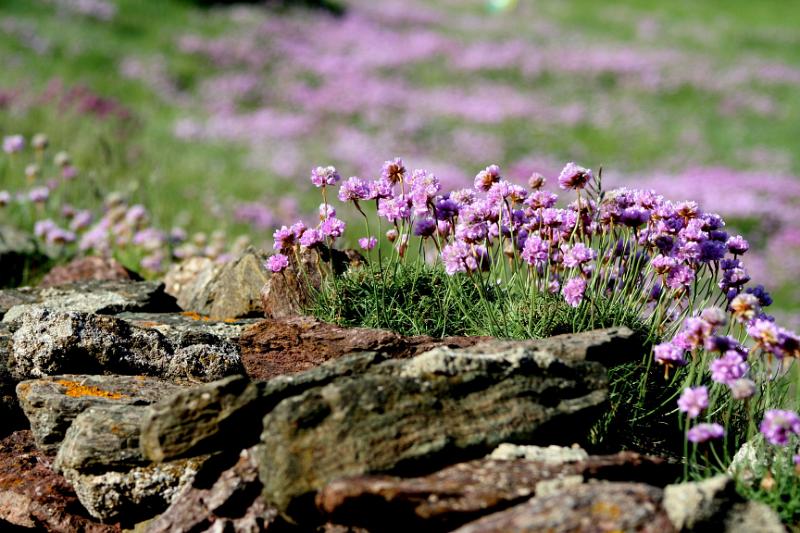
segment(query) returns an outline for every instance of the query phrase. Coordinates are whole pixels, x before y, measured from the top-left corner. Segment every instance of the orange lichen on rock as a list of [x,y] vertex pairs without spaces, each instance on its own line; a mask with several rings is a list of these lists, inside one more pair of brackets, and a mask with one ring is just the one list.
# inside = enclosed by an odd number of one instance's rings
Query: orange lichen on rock
[[121,399],[127,397],[124,394],[113,392],[103,390],[97,387],[85,385],[78,382],[60,379],[55,382],[58,384],[64,386],[66,389],[65,395],[72,397],[84,397],[89,396],[110,399]]
[[238,321],[236,318],[218,318],[206,316],[200,314],[194,311],[188,311],[180,313],[181,315],[196,321],[205,321],[203,322],[213,321],[217,322],[221,321],[225,323],[234,323]]

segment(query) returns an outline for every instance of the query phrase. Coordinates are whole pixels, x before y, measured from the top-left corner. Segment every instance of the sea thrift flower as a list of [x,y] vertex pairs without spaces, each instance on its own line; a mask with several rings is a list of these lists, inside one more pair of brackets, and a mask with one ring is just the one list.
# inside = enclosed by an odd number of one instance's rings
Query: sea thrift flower
[[328,218],[335,217],[337,213],[335,207],[329,204],[324,203],[319,205],[319,210],[318,208],[320,220],[324,221],[324,220]]
[[740,353],[733,351],[729,351],[719,358],[712,361],[709,366],[711,373],[712,381],[729,385],[734,381],[743,377],[749,371],[749,367]]
[[53,230],[57,228],[57,225],[52,220],[48,219],[37,221],[34,225],[34,235],[41,239],[46,239],[47,235]]
[[310,248],[322,242],[323,240],[323,235],[321,231],[317,229],[306,229],[303,233],[299,240],[300,245],[306,248]]
[[695,278],[695,272],[689,267],[685,265],[678,265],[670,269],[667,275],[666,284],[670,289],[684,289],[690,287]]
[[3,142],[3,149],[6,153],[11,154],[19,152],[23,150],[25,146],[25,138],[21,135],[12,135],[4,137]]
[[740,378],[728,384],[734,399],[741,400],[751,397],[755,392],[755,384],[752,380],[745,378]]
[[429,219],[423,219],[418,221],[414,229],[414,235],[425,238],[430,237],[433,235],[437,228],[436,221]]
[[78,171],[76,167],[70,165],[66,165],[61,170],[61,175],[63,179],[67,180],[71,180],[77,177]]
[[322,234],[328,237],[335,238],[333,239],[340,237],[344,232],[346,225],[343,221],[334,217],[330,217],[323,221],[320,227]]
[[[764,319],[757,319],[747,327],[747,334],[756,341],[760,346],[769,351],[773,351],[773,348],[778,344],[779,338],[779,328],[771,321]],[[780,355],[779,353],[775,353],[775,355]]]
[[39,175],[40,171],[40,167],[36,164],[30,164],[25,167],[24,172],[26,177],[30,180],[35,180]]
[[384,180],[392,184],[399,183],[405,177],[406,169],[401,158],[398,157],[394,159],[385,161],[382,168],[381,177]]
[[753,319],[761,310],[758,298],[754,295],[745,293],[746,294],[740,294],[733,299],[730,304],[731,311],[736,319],[741,323],[746,323]]
[[292,229],[284,225],[273,233],[274,242],[273,247],[275,250],[284,251],[290,249],[294,244],[297,238]]
[[278,273],[284,271],[288,267],[289,263],[288,257],[286,255],[278,253],[268,258],[265,264],[267,269],[274,273]]
[[695,418],[699,416],[700,412],[708,407],[708,389],[704,386],[697,387],[686,387],[677,402],[680,411],[687,413],[689,418]]
[[538,173],[533,173],[530,177],[528,181],[528,185],[532,190],[536,190],[540,189],[544,186],[546,182],[546,178],[542,174]]
[[31,146],[36,150],[41,152],[45,150],[49,145],[49,140],[46,134],[40,133],[36,133],[32,138],[31,142]]
[[338,197],[340,201],[353,201],[364,200],[369,198],[370,193],[368,184],[363,180],[357,177],[350,177],[342,183],[341,188],[340,186]]
[[560,188],[565,189],[583,189],[591,180],[593,176],[591,170],[579,166],[573,162],[569,162],[564,168],[559,175],[558,180]]
[[48,199],[50,194],[50,190],[46,187],[35,187],[28,192],[28,197],[31,202],[41,204],[45,203]]
[[745,290],[745,293],[751,294],[757,298],[759,305],[763,308],[772,305],[773,300],[769,292],[765,289],[763,285],[758,285],[754,287],[750,287]]
[[336,184],[341,178],[334,166],[320,167],[313,168],[311,174],[311,181],[314,186],[318,187],[332,186]]
[[741,235],[737,235],[728,239],[726,243],[727,248],[732,254],[737,255],[741,255],[745,253],[749,250],[749,243]]
[[474,181],[474,188],[483,192],[489,191],[493,184],[499,182],[501,178],[500,173],[500,168],[496,165],[491,165],[477,174]]
[[564,253],[563,262],[566,267],[571,268],[580,266],[595,259],[597,254],[595,250],[589,248],[582,243],[578,243],[571,247],[564,245],[561,248]]
[[657,363],[669,366],[671,365],[682,366],[686,365],[685,351],[671,342],[666,342],[655,346],[654,351],[654,358]]
[[529,265],[545,264],[549,257],[550,242],[543,240],[538,236],[534,235],[526,239],[523,249],[520,255]]
[[727,321],[726,313],[721,309],[717,307],[711,307],[703,310],[700,315],[700,318],[707,322],[714,329],[718,328],[725,325]]
[[578,307],[583,299],[587,285],[586,280],[581,277],[576,277],[569,280],[564,286],[562,290],[562,293],[567,303],[573,307]]
[[358,239],[359,246],[363,249],[367,251],[371,250],[375,247],[377,243],[377,239],[372,236],[368,237],[364,237]]
[[795,412],[787,410],[769,410],[765,412],[763,420],[760,426],[760,431],[764,436],[768,442],[774,445],[784,446],[789,443],[789,438],[791,434],[800,435],[800,418]]
[[394,243],[400,235],[396,229],[393,228],[388,230],[385,234],[386,238],[390,242]]
[[0,207],[4,207],[9,204],[11,200],[11,196],[9,192],[4,190],[0,190]]
[[720,424],[714,423],[701,423],[690,429],[687,433],[687,440],[696,444],[705,442],[709,440],[721,438],[724,436],[725,432],[724,428]]
[[71,159],[68,153],[64,151],[60,151],[55,155],[53,160],[55,165],[62,168],[71,164]]

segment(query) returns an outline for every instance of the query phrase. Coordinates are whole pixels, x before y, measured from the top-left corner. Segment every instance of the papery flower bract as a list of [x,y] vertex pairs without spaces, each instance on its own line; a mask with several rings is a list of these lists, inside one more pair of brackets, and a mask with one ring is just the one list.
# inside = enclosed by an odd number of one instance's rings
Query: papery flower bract
[[789,443],[789,437],[791,434],[800,435],[800,418],[794,411],[773,409],[765,412],[763,420],[760,425],[760,431],[768,442],[774,445],[784,446]]
[[593,177],[591,170],[579,166],[573,162],[569,162],[562,170],[558,178],[559,186],[563,189],[581,189],[585,187]]
[[405,177],[406,169],[401,158],[397,157],[394,159],[385,161],[382,168],[381,178],[393,184],[400,182]]
[[394,228],[390,228],[385,234],[385,235],[388,241],[393,243],[397,240],[399,236],[399,232]]
[[710,363],[709,368],[712,380],[719,383],[730,385],[732,382],[745,376],[749,369],[749,365],[745,361],[741,354],[735,351],[730,351],[725,353],[722,357],[715,359]]
[[23,150],[25,146],[25,138],[21,135],[10,135],[4,137],[3,142],[3,149],[6,153],[11,154],[19,152]]
[[[773,348],[778,344],[779,338],[779,329],[772,321],[760,318],[753,321],[747,328],[748,335],[759,345],[763,348],[769,351],[773,351]],[[780,355],[778,352],[774,355]]]
[[562,290],[562,293],[567,303],[573,307],[578,307],[583,299],[587,285],[586,280],[581,277],[575,277],[566,282]]
[[737,320],[742,323],[750,322],[761,311],[759,301],[757,297],[751,294],[744,293],[738,295],[732,299],[729,305],[732,313]]
[[688,440],[696,444],[705,442],[709,440],[721,438],[724,436],[725,432],[724,428],[720,424],[714,423],[700,423],[688,430],[687,435]]
[[657,363],[661,364],[683,366],[687,364],[685,357],[685,350],[677,346],[672,342],[660,343],[654,347],[654,358]]
[[739,400],[743,400],[752,396],[755,392],[755,384],[752,380],[745,378],[740,378],[728,384],[733,398]]
[[283,254],[279,253],[268,258],[265,264],[266,268],[272,272],[277,273],[281,272],[287,268],[289,264],[289,260],[287,256]]
[[367,251],[372,250],[377,244],[377,239],[373,236],[368,237],[363,237],[358,239],[359,246],[363,249]]
[[331,166],[324,167],[320,166],[312,169],[310,180],[314,186],[318,187],[332,186],[336,184],[341,178],[335,167]]
[[529,178],[528,181],[529,188],[533,190],[538,190],[546,184],[546,178],[542,174],[534,172]]
[[699,416],[700,412],[708,407],[708,389],[703,385],[698,387],[688,387],[684,389],[677,403],[680,411],[686,413],[690,419]]
[[501,180],[499,165],[490,165],[476,175],[474,182],[474,188],[484,192],[489,191],[493,184]]

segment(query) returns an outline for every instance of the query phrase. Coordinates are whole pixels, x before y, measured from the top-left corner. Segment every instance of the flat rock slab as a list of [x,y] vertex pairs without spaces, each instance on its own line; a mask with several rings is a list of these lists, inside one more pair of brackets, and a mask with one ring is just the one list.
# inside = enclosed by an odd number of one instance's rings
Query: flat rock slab
[[96,256],[78,257],[65,264],[55,266],[45,275],[39,284],[42,288],[59,286],[88,281],[142,281],[141,276],[126,268],[114,259]]
[[8,310],[18,305],[29,304],[33,304],[39,302],[39,295],[40,289],[26,287],[18,288],[0,289],[0,319],[3,319]]
[[143,376],[62,375],[20,382],[16,390],[21,406],[30,423],[34,438],[38,447],[47,454],[55,454],[73,420],[81,413],[92,406],[113,405],[147,405],[155,402],[179,389],[179,385]]
[[639,483],[595,482],[571,486],[556,494],[544,497],[535,497],[524,503],[485,517],[465,525],[455,531],[459,533],[487,533],[524,532],[539,533],[545,531],[555,533],[628,531],[663,533],[677,532],[661,505],[663,494],[662,489]]
[[182,346],[201,343],[208,339],[208,335],[237,344],[243,333],[248,327],[261,322],[261,319],[233,318],[221,320],[216,320],[191,312],[183,312],[179,313],[120,313],[117,317],[137,327],[155,329],[168,338],[173,345]]
[[91,517],[81,505],[71,485],[61,476],[57,474],[48,466],[49,462],[36,448],[30,431],[19,431],[0,441],[0,529],[4,530],[4,522],[21,528],[63,532],[84,531],[90,533],[109,533],[122,531],[119,525],[100,523]]
[[388,476],[362,476],[337,480],[327,485],[317,496],[317,506],[332,523],[363,527],[368,529],[402,531],[421,529],[427,531],[446,531],[490,513],[509,507],[536,495],[540,482],[579,476],[582,480],[595,478],[667,484],[679,474],[674,467],[657,458],[645,457],[630,451],[608,456],[587,456],[579,460],[556,461],[528,460],[524,459],[504,460],[483,459],[455,465],[426,476],[406,479]]
[[483,337],[452,337],[440,339],[424,336],[405,337],[386,330],[363,328],[344,328],[309,317],[292,317],[263,320],[245,329],[240,341],[242,360],[248,375],[254,379],[265,380],[280,375],[305,371],[347,354],[363,351],[383,352],[393,358],[409,358],[440,346],[456,348],[470,346],[487,339]]
[[112,316],[50,309],[37,306],[28,309],[12,322],[13,334],[9,368],[14,377],[21,379],[68,373],[77,374],[143,374],[171,379],[190,378],[208,381],[243,372],[237,345],[207,332],[177,332],[171,340],[156,329],[136,326],[123,319]]
[[195,531],[206,531],[212,528],[219,531],[270,531],[283,521],[279,519],[277,510],[267,505],[261,496],[262,487],[258,477],[258,465],[252,449],[242,451],[235,464],[219,473],[211,460],[201,468],[191,485],[185,487],[166,511],[146,526],[145,533],[189,533]]
[[48,308],[88,313],[113,314],[124,312],[179,312],[180,310],[174,298],[164,293],[164,283],[149,281],[115,281],[87,281],[56,287],[29,289],[13,292],[9,298],[18,298],[21,294],[35,298],[34,302],[22,302],[9,308],[4,314],[3,321],[8,322],[13,321],[32,307],[44,303]]
[[264,418],[260,470],[266,500],[299,521],[313,519],[313,494],[335,478],[372,473],[385,473],[447,464],[484,455],[503,442],[520,442],[541,439],[580,441],[607,397],[606,369],[598,363],[583,361],[566,362],[528,348],[519,347],[505,352],[469,353],[440,348],[409,360],[390,361],[376,366],[364,375],[337,379],[332,383],[283,400]]

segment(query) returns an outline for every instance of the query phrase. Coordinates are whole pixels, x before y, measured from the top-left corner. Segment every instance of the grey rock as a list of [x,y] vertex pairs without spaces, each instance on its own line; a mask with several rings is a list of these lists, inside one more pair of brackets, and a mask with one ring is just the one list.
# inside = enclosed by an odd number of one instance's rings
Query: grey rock
[[4,420],[1,428],[0,426],[0,435],[4,434],[17,428],[24,419],[17,400],[15,392],[16,382],[8,368],[10,333],[5,325],[0,322],[0,420]]
[[53,465],[55,471],[60,472],[70,469],[88,473],[93,473],[125,469],[135,466],[145,466],[150,463],[144,457],[140,450],[139,441],[140,429],[146,406],[133,404],[123,405],[103,405],[91,406],[76,416],[68,429],[60,446]]
[[186,312],[182,313],[121,313],[116,317],[124,320],[134,326],[156,330],[163,334],[173,345],[183,347],[198,344],[209,343],[207,339],[219,338],[237,345],[246,328],[261,321],[257,319],[241,319],[211,320],[195,313]]
[[524,503],[487,516],[456,529],[457,533],[522,532],[538,533],[544,531],[559,533],[582,531],[632,531],[658,533],[669,533],[675,530],[660,505],[662,494],[662,489],[638,483],[593,482],[566,487],[556,494],[533,498]]
[[748,501],[735,504],[729,513],[725,520],[725,533],[785,533],[787,529],[782,523],[778,514],[770,507],[764,503],[752,501]]
[[362,353],[329,362],[307,372],[279,377],[266,382],[251,382],[243,376],[236,376],[182,390],[148,407],[142,426],[141,445],[144,455],[151,460],[160,461],[218,451],[231,447],[233,441],[240,449],[256,445],[262,431],[261,421],[264,415],[285,398],[300,394],[309,389],[327,384],[339,377],[359,374],[385,360],[375,353]]
[[[18,379],[22,379],[66,373],[102,374],[106,373],[141,374],[171,378],[189,378],[212,380],[243,371],[237,346],[211,334],[179,335],[176,346],[156,329],[135,326],[117,317],[33,307],[15,319],[12,325],[15,329],[9,361],[10,372]],[[191,340],[203,344],[187,344]]]
[[589,456],[585,450],[577,446],[568,447],[556,446],[553,445],[545,447],[529,445],[516,445],[508,443],[503,443],[490,453],[487,458],[495,460],[507,460],[522,459],[542,462],[548,464],[556,465],[571,462],[585,461]]
[[0,289],[0,319],[3,319],[8,310],[18,305],[38,303],[38,297],[39,289],[35,289],[28,287],[21,287],[23,288]]
[[108,281],[86,281],[55,287],[26,290],[23,294],[34,297],[36,301],[23,303],[10,307],[3,318],[4,322],[13,322],[32,308],[41,305],[54,309],[88,313],[111,314],[126,312],[180,312],[174,298],[164,293],[164,283],[145,281],[140,282],[132,281],[106,280]]
[[732,507],[734,503],[741,502],[741,498],[736,492],[735,481],[730,477],[724,475],[720,475],[698,482],[688,482],[666,486],[664,490],[664,507],[671,521],[678,531],[701,531],[709,527],[718,529]]
[[17,385],[16,392],[21,406],[30,423],[34,438],[38,448],[48,454],[55,454],[73,420],[82,412],[93,406],[144,405],[150,404],[176,391],[180,387],[175,384],[144,376],[110,376],[64,375],[24,381]]
[[574,442],[583,439],[593,416],[606,400],[607,379],[605,369],[600,364],[584,361],[563,361],[529,348],[517,347],[505,352],[474,353],[439,348],[410,360],[387,362],[374,367],[365,375],[337,379],[332,383],[283,400],[264,418],[263,449],[260,459],[260,473],[266,500],[297,520],[308,519],[309,501],[315,492],[337,477],[392,471],[402,467],[444,465],[454,457],[480,457],[501,443],[549,439],[553,442]]
[[176,298],[178,304],[182,309],[191,310],[197,305],[196,296],[202,292],[218,274],[223,265],[215,263],[211,258],[197,256],[189,258],[181,262],[172,265],[164,278],[166,292]]
[[205,465],[192,484],[185,487],[166,511],[144,528],[145,533],[188,533],[194,531],[207,530],[215,527],[223,531],[246,531],[258,532],[263,531],[271,524],[278,520],[278,511],[267,505],[261,496],[261,484],[258,478],[257,462],[253,450],[247,449],[242,451],[236,463],[218,475],[214,473],[216,480],[212,483],[205,483],[199,479],[204,476]]
[[216,318],[230,318],[263,315],[260,292],[267,281],[267,272],[263,265],[268,257],[266,253],[250,247],[235,259],[221,266],[211,263],[207,264],[198,270],[193,280],[182,284],[178,281],[186,271],[196,269],[196,265],[187,265],[183,267],[184,271],[177,270],[168,275],[168,281],[173,287],[178,284],[181,288],[176,291],[185,310]]
[[206,457],[196,458],[134,468],[122,471],[108,471],[100,473],[85,473],[71,469],[64,469],[62,473],[74,488],[80,502],[93,517],[105,521],[137,522],[154,516],[166,509],[180,491],[191,482],[198,469]]

